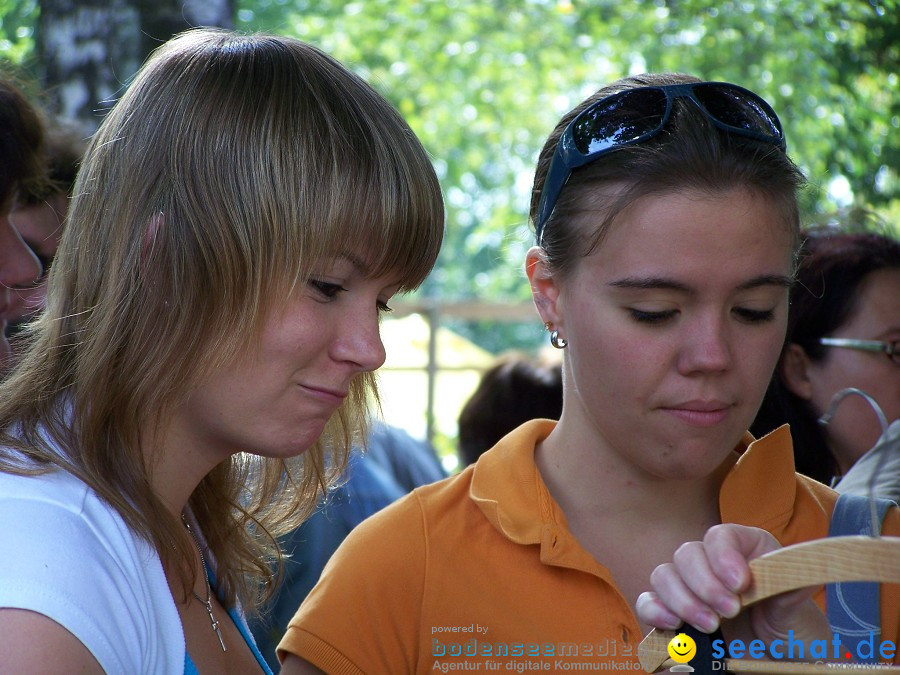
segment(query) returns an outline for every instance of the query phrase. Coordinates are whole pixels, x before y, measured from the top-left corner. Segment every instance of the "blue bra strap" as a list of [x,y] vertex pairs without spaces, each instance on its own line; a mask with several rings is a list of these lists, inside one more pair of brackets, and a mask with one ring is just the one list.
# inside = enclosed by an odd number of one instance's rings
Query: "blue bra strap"
[[229,609],[229,614],[249,647],[265,675],[273,675],[272,671],[257,646],[244,616],[235,608]]
[[[236,609],[237,608],[233,608],[228,612],[259,664],[264,675],[273,675],[272,671],[263,657],[255,643],[244,619]],[[184,675],[200,675],[189,654],[186,649],[185,654]]]
[[[236,607],[232,607],[228,613],[234,623],[256,659],[264,675],[273,675],[272,671],[256,644],[247,624],[246,620]],[[185,654],[185,660],[184,675],[199,675],[197,670],[190,656],[186,649]],[[214,573],[209,569],[208,576],[210,585],[214,588],[216,582]]]

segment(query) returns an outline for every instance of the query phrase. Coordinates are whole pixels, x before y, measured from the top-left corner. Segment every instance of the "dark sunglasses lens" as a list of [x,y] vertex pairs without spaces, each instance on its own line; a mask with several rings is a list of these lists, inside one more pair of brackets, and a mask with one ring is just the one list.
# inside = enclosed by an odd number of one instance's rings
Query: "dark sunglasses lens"
[[658,130],[662,124],[665,115],[667,102],[665,93],[661,89],[648,88],[629,91],[614,95],[582,113],[572,127],[573,140],[578,151],[584,155],[591,155],[611,147],[633,142]]
[[694,86],[693,91],[696,98],[716,120],[726,125],[764,136],[781,138],[780,126],[776,116],[767,103],[751,92],[732,86],[715,83],[705,83]]

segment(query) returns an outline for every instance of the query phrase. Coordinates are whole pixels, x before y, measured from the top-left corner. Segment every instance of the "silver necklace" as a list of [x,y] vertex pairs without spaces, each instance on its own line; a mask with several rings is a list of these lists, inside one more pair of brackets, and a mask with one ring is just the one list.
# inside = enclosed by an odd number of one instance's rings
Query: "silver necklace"
[[214,616],[211,601],[211,588],[209,583],[208,572],[201,546],[190,525],[182,514],[181,518],[184,525],[197,547],[203,569],[203,574],[206,585],[206,599],[202,598],[192,587],[191,591],[194,598],[204,605],[210,620],[212,629],[216,634],[223,651],[227,651],[219,625],[219,623]]

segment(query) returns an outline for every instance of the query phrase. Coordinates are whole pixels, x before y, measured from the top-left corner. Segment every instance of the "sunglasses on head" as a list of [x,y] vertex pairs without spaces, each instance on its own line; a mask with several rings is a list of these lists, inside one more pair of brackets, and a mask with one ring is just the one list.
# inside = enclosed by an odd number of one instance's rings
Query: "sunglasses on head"
[[751,91],[736,85],[722,82],[698,82],[679,84],[640,87],[613,94],[594,103],[583,111],[566,127],[554,152],[542,190],[536,218],[536,237],[540,245],[544,227],[554,209],[560,194],[573,170],[617,149],[648,140],[663,130],[671,115],[673,101],[678,98],[687,98],[717,127],[729,133],[776,145],[783,151],[785,142],[781,124],[775,112],[767,102]]

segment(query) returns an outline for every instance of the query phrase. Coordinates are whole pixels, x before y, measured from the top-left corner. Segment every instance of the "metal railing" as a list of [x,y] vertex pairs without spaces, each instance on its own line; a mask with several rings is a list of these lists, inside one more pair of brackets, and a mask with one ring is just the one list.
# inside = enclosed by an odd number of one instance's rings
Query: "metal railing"
[[481,369],[481,364],[468,367],[464,364],[446,368],[440,366],[437,345],[437,331],[445,317],[467,320],[486,320],[502,322],[540,321],[532,302],[501,303],[472,300],[447,302],[424,300],[423,301],[403,302],[394,305],[390,318],[400,318],[413,314],[419,314],[425,318],[429,327],[428,356],[425,369],[427,377],[426,424],[426,439],[430,444],[434,438],[435,416],[435,391],[437,376],[441,370]]

